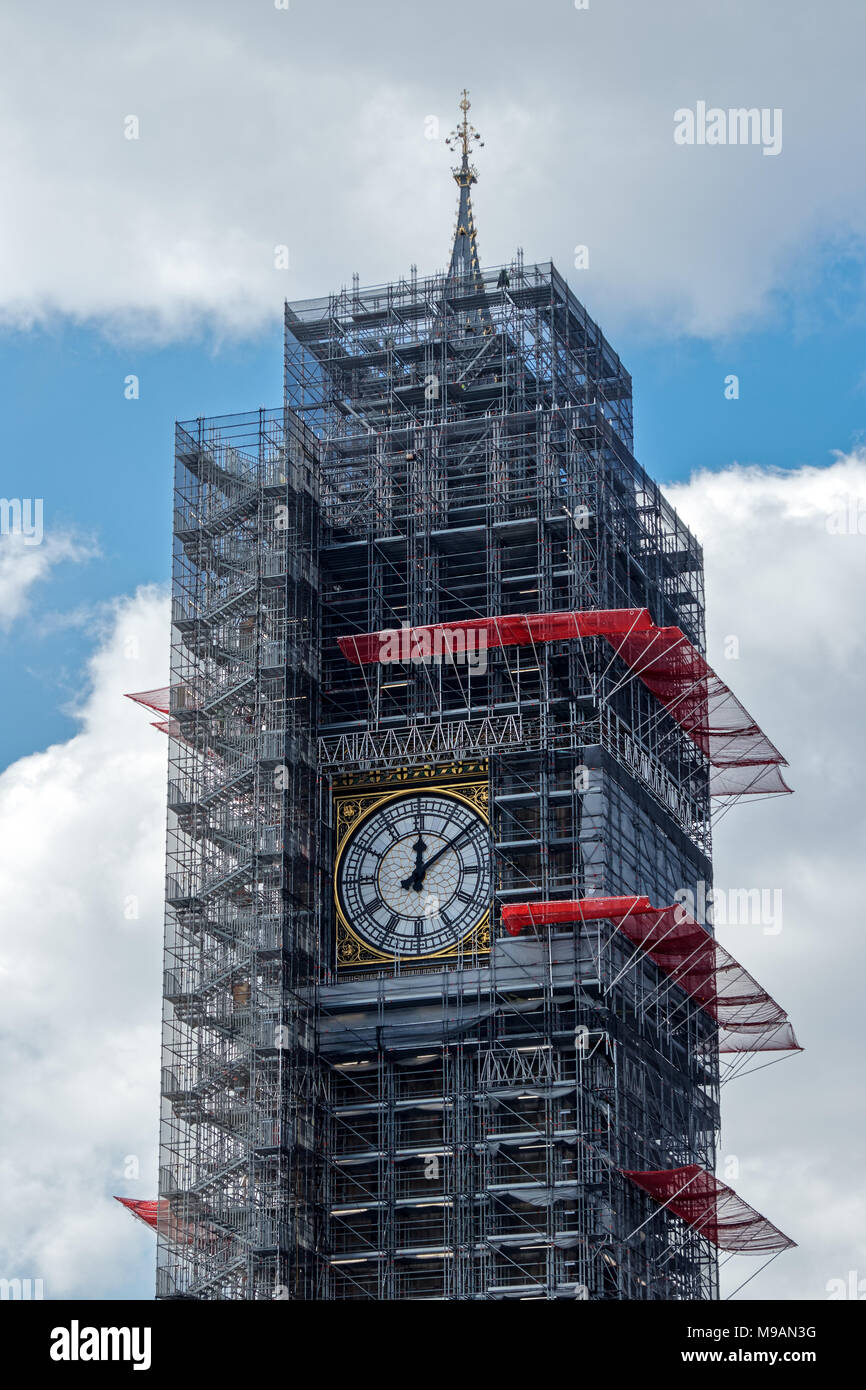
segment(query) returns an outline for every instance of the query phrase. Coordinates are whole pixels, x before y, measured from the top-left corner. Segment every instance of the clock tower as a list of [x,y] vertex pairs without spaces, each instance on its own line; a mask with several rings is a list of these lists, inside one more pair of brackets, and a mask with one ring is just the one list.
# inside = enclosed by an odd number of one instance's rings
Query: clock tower
[[[717,1297],[716,1247],[705,1229],[653,1204],[653,1179],[714,1170],[723,1028],[715,988],[682,973],[683,961],[715,959],[711,926],[687,916],[690,945],[677,964],[654,945],[655,913],[700,900],[711,880],[710,797],[721,769],[726,795],[785,791],[778,754],[747,717],[717,742],[713,677],[705,663],[702,549],[632,454],[632,383],[619,358],[552,263],[481,267],[471,197],[477,136],[465,91],[455,132],[457,217],[448,269],[285,306],[285,399],[280,409],[177,426],[165,1002],[158,1296],[214,1299],[700,1299]],[[771,1025],[741,1011],[733,1021],[754,1048]]]

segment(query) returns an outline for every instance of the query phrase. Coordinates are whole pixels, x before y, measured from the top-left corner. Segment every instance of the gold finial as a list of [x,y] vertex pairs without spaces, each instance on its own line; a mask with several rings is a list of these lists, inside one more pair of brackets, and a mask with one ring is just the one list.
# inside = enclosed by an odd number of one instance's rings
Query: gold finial
[[459,146],[462,156],[460,168],[453,171],[457,182],[474,182],[477,176],[475,171],[469,164],[470,147],[473,141],[483,148],[484,143],[476,129],[469,123],[468,114],[471,104],[469,100],[468,90],[464,88],[459,106],[463,114],[463,119],[451,133],[446,137],[445,142],[449,149],[455,149]]

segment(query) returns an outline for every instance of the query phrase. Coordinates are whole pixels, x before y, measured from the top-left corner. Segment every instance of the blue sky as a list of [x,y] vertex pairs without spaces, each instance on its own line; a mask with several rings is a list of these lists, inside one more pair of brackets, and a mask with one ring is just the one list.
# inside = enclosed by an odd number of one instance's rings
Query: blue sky
[[[7,713],[0,732],[0,762],[4,765],[28,752],[72,735],[77,724],[67,709],[79,701],[86,661],[93,648],[98,606],[143,584],[168,582],[170,577],[173,421],[199,414],[220,414],[280,402],[282,363],[279,316],[267,334],[217,351],[203,338],[156,348],[118,346],[106,340],[100,329],[61,324],[50,334],[41,329],[0,334],[0,372],[7,386],[7,448],[3,476],[4,496],[44,498],[46,530],[69,530],[94,543],[100,553],[88,562],[61,562],[35,590],[27,621],[0,635],[0,659],[8,672],[3,703]],[[131,372],[140,378],[139,399],[126,400],[123,383]]]

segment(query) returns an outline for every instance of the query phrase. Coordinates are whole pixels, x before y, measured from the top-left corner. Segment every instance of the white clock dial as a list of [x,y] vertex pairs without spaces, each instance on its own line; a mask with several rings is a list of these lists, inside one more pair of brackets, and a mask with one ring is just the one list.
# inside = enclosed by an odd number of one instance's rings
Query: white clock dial
[[489,828],[476,810],[459,796],[429,791],[408,792],[381,804],[365,816],[352,831],[339,856],[336,882],[339,906],[351,930],[382,954],[395,957],[432,955],[452,947],[478,925],[489,906],[491,887]]

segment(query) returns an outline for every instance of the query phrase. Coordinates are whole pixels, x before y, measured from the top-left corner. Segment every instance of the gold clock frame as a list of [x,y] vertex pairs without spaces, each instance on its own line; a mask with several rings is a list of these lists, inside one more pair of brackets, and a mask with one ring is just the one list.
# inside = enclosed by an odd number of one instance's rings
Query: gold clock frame
[[[381,783],[343,778],[334,788],[333,794],[336,828],[335,858],[332,887],[336,927],[336,963],[338,970],[399,963],[408,969],[438,961],[457,958],[468,951],[473,954],[488,954],[490,947],[490,908],[486,909],[479,921],[452,946],[440,951],[409,957],[380,952],[363,939],[354,929],[343,911],[338,891],[338,880],[343,856],[347,843],[359,825],[382,806],[419,789],[450,796],[473,809],[490,828],[488,779],[430,775],[425,768],[427,775],[402,777],[396,782]],[[480,770],[479,764],[473,764],[473,771]]]

